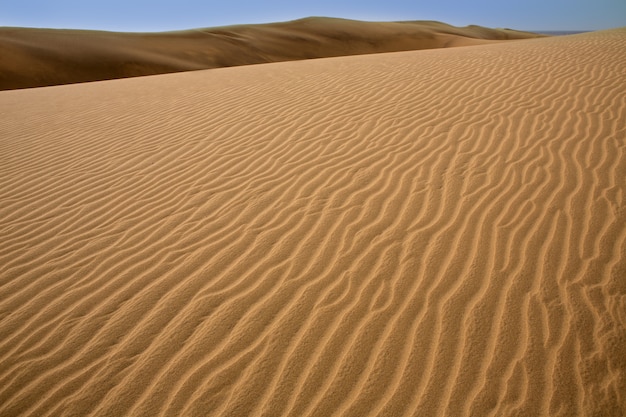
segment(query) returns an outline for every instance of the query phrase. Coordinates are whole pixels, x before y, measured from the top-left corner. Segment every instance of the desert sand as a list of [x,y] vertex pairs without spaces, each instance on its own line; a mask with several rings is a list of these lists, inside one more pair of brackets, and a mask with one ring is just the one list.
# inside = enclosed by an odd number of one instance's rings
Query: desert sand
[[332,18],[313,17],[294,21],[265,24],[252,24],[159,33],[126,33],[80,30],[65,30],[0,27],[0,90],[54,85],[242,65],[338,56],[483,44],[506,40],[539,37],[537,34],[506,29],[493,29],[476,26],[456,27],[439,22],[425,21],[390,22],[369,22]]
[[620,416],[626,412],[626,28],[608,31],[465,47],[286,62],[0,92],[0,416]]

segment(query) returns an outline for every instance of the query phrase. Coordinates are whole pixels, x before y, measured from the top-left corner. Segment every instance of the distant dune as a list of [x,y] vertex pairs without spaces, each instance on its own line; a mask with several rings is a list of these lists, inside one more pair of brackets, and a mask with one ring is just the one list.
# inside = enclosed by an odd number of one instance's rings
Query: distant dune
[[479,44],[496,40],[519,39],[540,36],[535,34],[504,29],[491,29],[474,26],[459,28],[436,22],[367,22],[330,18],[307,18],[299,20],[281,23],[245,25],[162,33],[122,33],[93,31],[14,28],[0,28],[0,49],[2,56],[0,63],[0,90],[53,85],[232,66],[325,57],[410,50],[415,50]]
[[220,416],[366,417],[389,416],[626,416],[626,29],[457,48],[364,55],[267,64],[0,92],[0,416]]

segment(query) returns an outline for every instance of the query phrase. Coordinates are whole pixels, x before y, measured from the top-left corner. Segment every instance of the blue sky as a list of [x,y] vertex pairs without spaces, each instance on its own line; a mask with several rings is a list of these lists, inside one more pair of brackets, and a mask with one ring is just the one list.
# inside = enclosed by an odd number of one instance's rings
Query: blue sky
[[491,27],[505,27],[524,30],[595,30],[626,26],[626,0],[395,0],[300,0],[272,0],[262,1],[240,0],[5,0],[0,0],[0,26],[13,26],[115,30],[128,31],[160,31],[219,26],[241,23],[257,23],[289,20],[310,16],[325,16],[377,21],[408,20],[438,20],[458,26],[473,24]]

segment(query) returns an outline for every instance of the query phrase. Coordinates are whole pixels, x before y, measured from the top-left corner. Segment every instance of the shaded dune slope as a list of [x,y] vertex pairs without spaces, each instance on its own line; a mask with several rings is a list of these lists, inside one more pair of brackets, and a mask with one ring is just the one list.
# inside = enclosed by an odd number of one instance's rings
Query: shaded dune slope
[[174,32],[154,33],[122,33],[95,31],[13,28],[0,28],[0,49],[2,53],[0,64],[0,90],[63,84],[222,67],[326,57],[480,44],[488,41],[536,37],[541,35],[504,29],[491,29],[474,26],[459,28],[437,22],[367,22],[330,18],[308,18],[294,21],[268,24],[242,25]]
[[0,93],[0,415],[161,416],[452,416],[621,415],[625,414],[626,274],[626,86],[626,29],[466,48],[356,56],[221,69]]

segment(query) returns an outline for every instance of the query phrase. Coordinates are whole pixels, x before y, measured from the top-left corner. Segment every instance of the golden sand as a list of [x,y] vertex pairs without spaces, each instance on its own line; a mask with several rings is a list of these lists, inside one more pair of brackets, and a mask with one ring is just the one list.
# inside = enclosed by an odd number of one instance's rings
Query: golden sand
[[626,29],[609,31],[459,48],[298,61],[32,89],[0,92],[0,416],[447,416],[626,415]]

